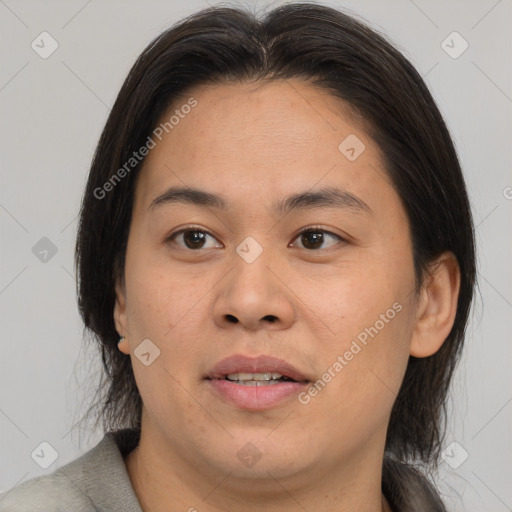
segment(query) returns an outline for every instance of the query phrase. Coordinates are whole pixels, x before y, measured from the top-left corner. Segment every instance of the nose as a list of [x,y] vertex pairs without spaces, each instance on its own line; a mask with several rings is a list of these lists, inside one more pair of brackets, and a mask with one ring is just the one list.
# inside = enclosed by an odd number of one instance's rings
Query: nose
[[256,330],[263,328],[274,330],[279,330],[288,328],[294,323],[296,314],[293,304],[293,295],[286,283],[286,276],[282,270],[280,273],[278,262],[270,257],[269,251],[265,250],[256,260],[250,263],[246,261],[235,253],[233,259],[233,267],[220,284],[213,310],[216,324],[223,328],[229,328],[237,324],[248,330]]

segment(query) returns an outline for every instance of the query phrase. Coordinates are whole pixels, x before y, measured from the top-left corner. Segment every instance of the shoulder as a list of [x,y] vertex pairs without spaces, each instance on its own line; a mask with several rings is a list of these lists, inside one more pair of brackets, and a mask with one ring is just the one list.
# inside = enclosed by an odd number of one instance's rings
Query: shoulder
[[79,476],[83,474],[86,457],[83,456],[56,470],[54,473],[33,478],[20,484],[0,495],[0,512],[56,512],[65,508],[70,510],[85,511],[96,511],[85,490],[80,487],[85,481]]
[[131,512],[142,512],[130,482],[123,459],[124,447],[117,445],[130,434],[124,431],[123,435],[111,432],[106,434],[96,446],[78,458],[56,470],[51,474],[30,479],[0,495],[0,512],[62,512],[70,510],[74,512],[95,512],[101,510],[123,510]]

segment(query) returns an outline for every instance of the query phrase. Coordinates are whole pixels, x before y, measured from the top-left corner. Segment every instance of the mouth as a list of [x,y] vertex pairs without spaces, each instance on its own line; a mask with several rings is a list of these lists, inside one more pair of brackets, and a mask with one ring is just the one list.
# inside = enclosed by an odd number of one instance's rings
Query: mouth
[[205,378],[216,396],[226,402],[239,408],[253,411],[267,409],[278,405],[296,395],[306,387],[311,381],[307,374],[299,370],[284,360],[264,355],[254,358],[241,355],[235,355],[222,360],[215,365]]
[[254,386],[273,385],[283,382],[299,382],[306,383],[310,381],[307,375],[299,370],[289,363],[281,359],[263,355],[254,358],[242,355],[233,355],[218,362],[207,375],[206,379],[213,380],[224,379],[242,385]]
[[224,379],[239,385],[250,386],[256,386],[275,385],[281,382],[297,382],[295,380],[276,372],[265,372],[261,373],[235,373],[226,375]]

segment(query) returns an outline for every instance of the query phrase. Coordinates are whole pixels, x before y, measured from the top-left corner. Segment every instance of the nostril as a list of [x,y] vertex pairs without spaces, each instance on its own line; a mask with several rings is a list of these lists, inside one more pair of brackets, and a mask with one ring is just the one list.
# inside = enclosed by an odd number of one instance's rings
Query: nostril
[[268,315],[263,318],[269,321],[269,322],[274,323],[277,319],[277,317],[273,315]]
[[232,323],[237,323],[238,321],[238,319],[234,316],[229,314],[227,315],[226,316],[227,320]]

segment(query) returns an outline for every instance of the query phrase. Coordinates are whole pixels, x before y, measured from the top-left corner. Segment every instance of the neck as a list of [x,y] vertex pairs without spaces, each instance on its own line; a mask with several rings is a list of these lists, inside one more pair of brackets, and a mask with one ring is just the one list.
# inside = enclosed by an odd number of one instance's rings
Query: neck
[[229,471],[220,472],[203,461],[198,461],[197,465],[189,458],[180,457],[179,451],[168,446],[169,440],[153,432],[146,436],[147,429],[142,428],[140,443],[125,459],[126,467],[136,494],[144,512],[198,512],[219,512],[243,507],[245,512],[258,512],[264,507],[269,512],[291,512],[300,509],[322,512],[347,512],[355,510],[362,512],[392,512],[381,491],[382,452],[378,451],[378,457],[360,453],[354,454],[353,461],[344,461],[328,467],[320,461],[318,467],[305,470],[301,473],[278,478],[272,477],[272,470],[267,471],[259,478],[248,478]]

